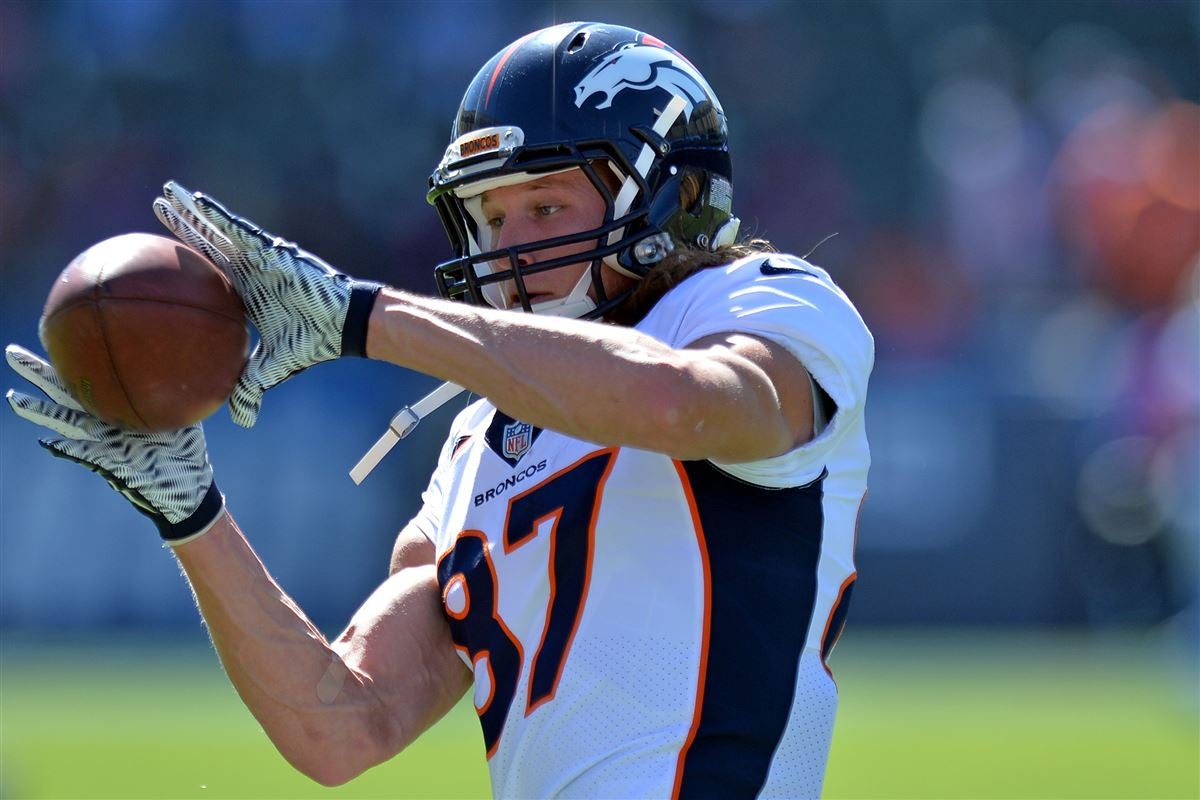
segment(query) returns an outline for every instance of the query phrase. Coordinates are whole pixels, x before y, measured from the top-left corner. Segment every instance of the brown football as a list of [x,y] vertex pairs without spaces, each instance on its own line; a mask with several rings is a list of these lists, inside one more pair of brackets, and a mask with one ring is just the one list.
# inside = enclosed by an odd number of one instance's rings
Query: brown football
[[39,327],[40,337],[53,365],[75,399],[89,412],[115,425],[142,431],[171,431],[199,421],[217,410],[230,394],[246,362],[249,338],[242,302],[227,277],[205,257],[172,238],[134,232],[98,242],[76,257],[58,277],[48,296]]

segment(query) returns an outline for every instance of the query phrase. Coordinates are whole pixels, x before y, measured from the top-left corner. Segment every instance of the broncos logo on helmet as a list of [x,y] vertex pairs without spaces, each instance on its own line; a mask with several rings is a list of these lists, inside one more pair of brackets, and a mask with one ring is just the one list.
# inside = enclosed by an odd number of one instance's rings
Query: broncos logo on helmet
[[609,108],[618,94],[627,89],[642,91],[659,88],[685,100],[684,114],[689,120],[694,106],[713,93],[706,89],[703,80],[685,60],[671,51],[657,46],[632,43],[624,46],[590,71],[575,87],[575,105],[580,108],[593,95],[603,92],[604,98],[595,108],[600,109]]

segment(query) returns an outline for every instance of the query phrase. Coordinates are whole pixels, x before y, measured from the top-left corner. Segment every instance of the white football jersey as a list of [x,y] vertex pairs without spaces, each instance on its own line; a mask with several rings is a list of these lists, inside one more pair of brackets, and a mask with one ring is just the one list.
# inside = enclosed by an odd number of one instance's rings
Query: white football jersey
[[581,441],[507,417],[482,399],[457,416],[415,522],[436,545],[439,583],[454,642],[475,676],[475,695],[495,796],[525,798],[816,797],[820,792],[838,697],[824,660],[840,632],[855,575],[853,557],[857,515],[866,491],[869,456],[864,425],[864,406],[874,342],[854,307],[823,270],[791,256],[771,254],[701,271],[667,293],[636,328],[674,347],[717,333],[741,331],[782,344],[800,359],[837,408],[816,439],[782,456],[751,463],[682,462],[661,454]]

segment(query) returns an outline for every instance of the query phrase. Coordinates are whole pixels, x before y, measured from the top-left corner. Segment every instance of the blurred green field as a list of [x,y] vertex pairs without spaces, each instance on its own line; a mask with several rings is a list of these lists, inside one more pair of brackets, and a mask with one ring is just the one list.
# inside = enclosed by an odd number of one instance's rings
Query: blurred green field
[[[832,662],[842,693],[842,705],[826,785],[827,798],[1200,798],[1200,767],[1195,666],[1174,665],[1158,639],[1134,637],[1098,641],[1081,636],[1022,633],[940,635],[850,630]],[[230,687],[197,630],[196,640],[184,645],[139,641],[108,646],[35,643],[7,636],[0,651],[0,797],[17,798],[461,798],[489,796],[486,769],[473,711],[465,702],[407,752],[345,786],[327,790],[296,773],[279,757]]]

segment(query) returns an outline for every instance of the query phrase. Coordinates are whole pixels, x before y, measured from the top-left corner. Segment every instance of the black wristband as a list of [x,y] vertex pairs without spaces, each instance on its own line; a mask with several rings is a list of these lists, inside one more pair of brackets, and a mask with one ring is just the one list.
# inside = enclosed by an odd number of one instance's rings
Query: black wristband
[[349,305],[342,333],[342,343],[341,356],[366,357],[366,345],[369,319],[376,300],[384,285],[379,283],[352,279]]
[[186,539],[202,531],[216,520],[224,508],[224,498],[213,482],[209,487],[199,506],[192,515],[178,523],[172,524],[164,517],[156,515],[152,517],[163,540],[170,544]]

